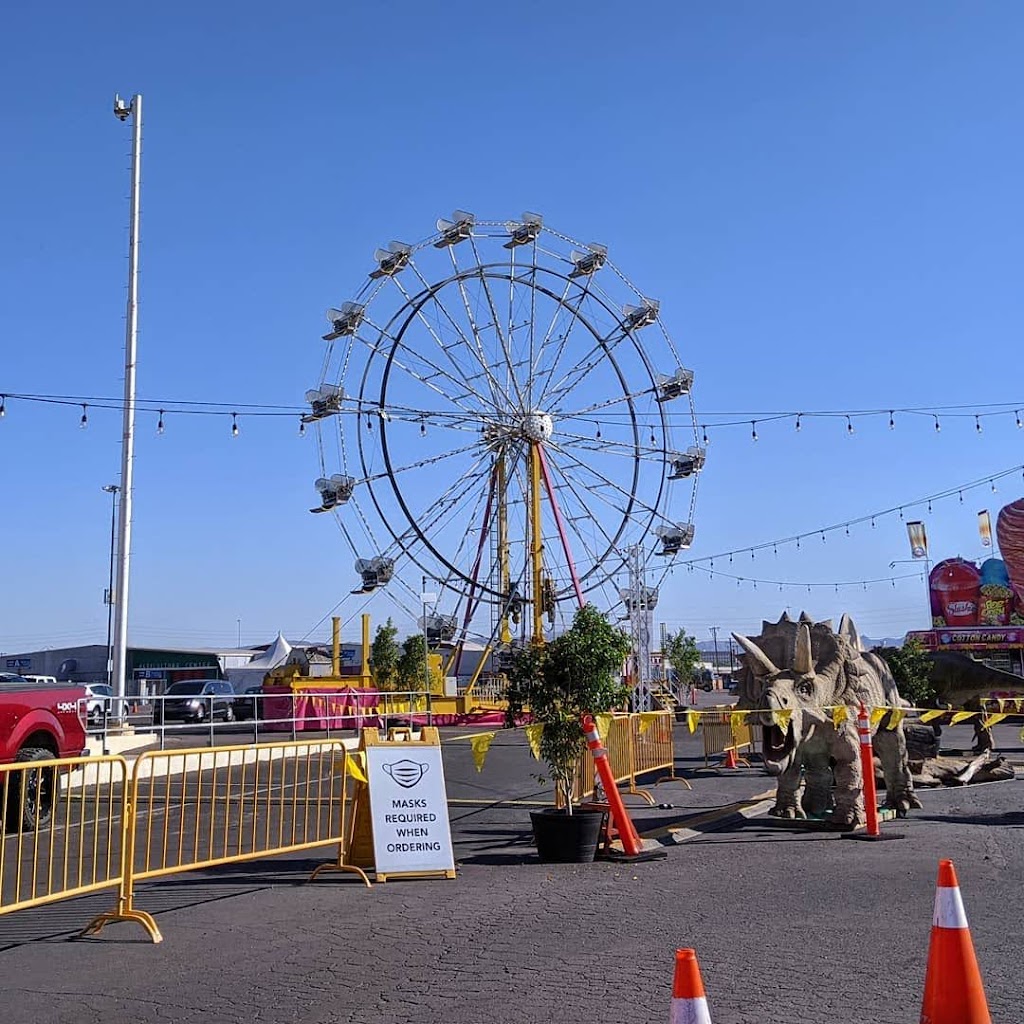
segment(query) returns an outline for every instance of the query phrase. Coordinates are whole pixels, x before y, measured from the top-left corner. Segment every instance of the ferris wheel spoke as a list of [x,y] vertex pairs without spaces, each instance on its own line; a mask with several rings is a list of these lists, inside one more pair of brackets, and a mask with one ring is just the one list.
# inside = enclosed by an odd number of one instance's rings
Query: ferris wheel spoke
[[491,391],[495,408],[509,408],[513,405],[508,394],[491,373],[489,363],[485,355],[480,330],[476,322],[465,286],[464,274],[459,267],[453,246],[447,247],[456,276],[457,285],[463,304],[475,345],[473,353],[478,361],[482,371],[486,377]]
[[642,458],[650,461],[663,462],[666,454],[664,449],[660,447],[650,446],[604,438],[599,439],[572,433],[560,428],[559,433],[559,440],[566,439],[576,442],[573,448],[578,451],[584,451],[627,458]]
[[537,358],[538,366],[543,356],[559,315],[568,309],[570,313],[569,323],[561,337],[554,356],[544,374],[544,383],[538,405],[547,404],[547,391],[557,370],[563,355],[569,343],[573,328],[581,319],[582,306],[589,294],[590,282],[589,277],[585,285],[581,288],[579,298],[575,306],[570,306],[565,300],[573,283],[571,279],[566,279],[562,298],[555,310]]
[[582,384],[592,371],[610,357],[616,347],[629,337],[629,332],[619,326],[600,339],[580,361],[562,377],[550,393],[545,393],[543,401],[549,406],[566,397]]
[[[401,466],[393,467],[389,473],[396,475],[437,464],[451,458],[479,449],[481,443],[478,441],[471,444]],[[356,484],[369,483],[388,478],[389,472],[383,471],[356,481]]]
[[[567,411],[554,407],[551,412],[557,412],[561,419],[583,418],[594,413],[609,409],[624,402],[631,404],[645,396],[653,395],[657,390],[653,387],[645,387],[638,391],[625,393],[579,409]],[[615,413],[614,415],[633,415],[624,411]]]
[[[440,297],[438,288],[431,286],[417,266],[413,265],[414,273],[427,290],[433,303],[455,331],[461,344],[465,347],[477,369],[471,375],[465,367],[459,367],[459,371],[469,382],[484,376],[491,396],[491,408],[500,408],[503,393],[491,373],[483,351],[481,340],[464,289],[464,282],[458,268],[453,251],[454,247],[448,247],[457,276],[457,286],[464,304],[470,331],[476,344],[476,348],[471,344],[465,332]],[[450,362],[457,362],[449,354]],[[442,345],[447,353],[449,348]]]
[[520,409],[525,409],[526,405],[522,391],[515,373],[515,368],[510,349],[510,341],[502,331],[496,305],[478,251],[475,238],[471,237],[470,240],[479,269],[479,277],[487,302],[494,326],[505,360],[508,371],[508,379],[514,388]]

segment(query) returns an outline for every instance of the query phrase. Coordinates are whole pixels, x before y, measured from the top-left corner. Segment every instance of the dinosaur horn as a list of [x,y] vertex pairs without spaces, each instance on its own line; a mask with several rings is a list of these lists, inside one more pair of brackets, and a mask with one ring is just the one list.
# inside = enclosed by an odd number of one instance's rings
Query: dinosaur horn
[[733,633],[733,637],[750,657],[751,661],[750,667],[756,676],[767,675],[775,675],[779,671],[764,652],[750,639],[742,635]]
[[854,650],[863,652],[864,648],[858,631],[856,627],[848,613],[843,613],[840,621],[838,633],[847,638]]
[[813,624],[813,619],[806,611],[802,611],[798,621],[801,623]]
[[811,646],[810,630],[806,623],[801,623],[798,627],[796,638],[796,644],[794,658],[794,670],[803,675],[811,674],[814,670]]

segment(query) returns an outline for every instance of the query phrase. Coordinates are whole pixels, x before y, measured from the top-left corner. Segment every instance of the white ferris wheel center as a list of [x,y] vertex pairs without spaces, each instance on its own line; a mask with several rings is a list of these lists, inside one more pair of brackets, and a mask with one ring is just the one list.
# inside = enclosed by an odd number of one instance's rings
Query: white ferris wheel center
[[[653,609],[658,582],[692,541],[696,480],[705,460],[691,398],[692,377],[662,322],[657,302],[645,297],[610,260],[605,246],[580,243],[547,227],[536,213],[511,221],[483,221],[458,210],[451,218],[437,221],[437,232],[417,244],[393,242],[374,253],[375,265],[352,299],[327,312],[331,327],[319,387],[306,393],[310,408],[303,422],[315,424],[320,458],[317,513],[331,511],[354,556],[360,594],[382,589],[402,607],[420,605],[427,642],[482,639],[489,650],[517,641],[542,642],[562,606],[570,611],[588,601],[634,612]],[[428,580],[437,590],[427,608]]]

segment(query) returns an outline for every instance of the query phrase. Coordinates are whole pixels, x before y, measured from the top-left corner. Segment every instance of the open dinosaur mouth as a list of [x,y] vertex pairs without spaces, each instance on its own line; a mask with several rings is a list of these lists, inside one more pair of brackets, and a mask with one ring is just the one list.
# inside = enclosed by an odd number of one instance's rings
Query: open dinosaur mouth
[[776,725],[763,728],[763,754],[766,760],[773,761],[781,761],[793,752],[795,741],[792,725],[788,724],[785,732]]

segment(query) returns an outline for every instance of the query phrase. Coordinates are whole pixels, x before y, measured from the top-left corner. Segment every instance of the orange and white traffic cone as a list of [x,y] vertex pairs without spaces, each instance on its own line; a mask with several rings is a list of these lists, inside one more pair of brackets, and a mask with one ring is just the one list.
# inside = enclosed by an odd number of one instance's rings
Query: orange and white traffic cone
[[735,769],[739,767],[736,755],[736,751],[735,747],[727,747],[725,750],[725,757],[723,767],[730,769]]
[[711,1024],[711,1020],[701,976],[694,949],[680,949],[676,951],[675,967],[669,1024]]
[[991,1018],[952,860],[940,860],[920,1024],[991,1024]]

